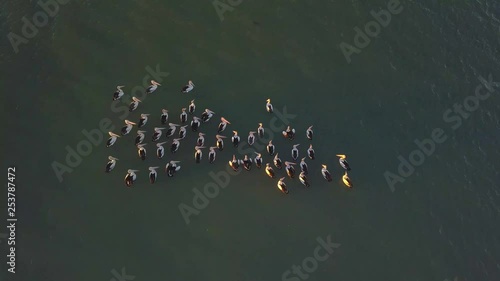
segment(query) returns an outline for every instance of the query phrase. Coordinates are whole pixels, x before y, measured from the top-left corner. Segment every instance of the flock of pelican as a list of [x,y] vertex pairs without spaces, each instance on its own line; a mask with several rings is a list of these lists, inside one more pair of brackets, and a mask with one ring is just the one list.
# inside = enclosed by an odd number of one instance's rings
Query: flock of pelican
[[[205,146],[205,134],[198,131],[202,123],[209,122],[216,113],[206,108],[199,117],[194,116],[196,105],[192,99],[189,106],[181,109],[179,120],[182,125],[168,122],[169,118],[169,112],[166,108],[161,110],[160,121],[164,127],[154,127],[151,141],[156,143],[156,156],[160,159],[164,158],[166,141],[161,141],[163,135],[166,140],[173,138],[170,147],[172,155],[180,149],[181,141],[187,137],[187,127],[190,126],[192,131],[197,133],[197,137],[194,156],[196,163],[200,163],[203,156],[202,150]],[[110,136],[106,143],[107,147],[114,145],[118,138],[129,134],[136,125],[138,129],[135,143],[140,159],[145,160],[147,155],[145,139],[145,131],[141,129],[148,123],[150,114],[140,114],[139,122],[125,121],[125,125],[121,128],[120,135],[112,132],[108,132]],[[291,154],[292,161],[283,162],[276,151],[275,146],[270,139],[266,148],[269,156],[273,157],[272,162],[275,168],[281,170],[284,165],[287,176],[293,179],[295,175],[295,168],[296,162],[299,157],[299,144],[292,145]],[[224,140],[226,136],[221,135],[231,123],[222,116],[215,135],[216,141],[214,146],[209,147],[208,162],[214,164],[216,157],[216,150],[220,151],[224,150]],[[240,167],[250,172],[253,162],[260,169],[263,163],[262,154],[255,151],[256,157],[253,159],[245,155],[243,160],[239,159],[233,154],[232,160],[228,161],[229,166],[235,171],[239,171]],[[305,187],[309,187],[307,158],[314,161],[315,157],[313,145],[309,144],[306,157],[301,158],[299,165],[300,169],[299,180]],[[353,184],[347,173],[351,169],[346,159],[346,155],[338,154],[340,166],[344,169],[343,182],[347,187],[352,188]],[[263,138],[265,131],[263,124],[259,123],[256,131],[250,131],[247,138],[248,145],[252,146],[257,138]],[[180,169],[179,161],[169,161],[165,167],[165,173],[172,178]],[[138,170],[128,169],[125,178],[125,184],[130,188],[136,180]],[[295,138],[296,130],[289,125],[281,134],[292,142]],[[118,158],[109,155],[105,170],[108,174],[115,168]],[[332,182],[332,176],[326,165],[322,164],[321,174],[327,182]],[[280,177],[277,185],[278,189],[285,194],[289,193],[285,181],[285,177]],[[149,167],[149,179],[151,183],[155,183],[158,175],[157,171],[158,167]],[[151,79],[151,84],[146,90],[146,94],[152,94],[162,85]],[[265,163],[265,172],[271,178],[276,178],[276,173],[270,163]],[[133,96],[129,108],[129,112],[135,111],[138,107],[141,100]],[[121,99],[124,95],[123,86],[118,86],[113,95],[113,100]],[[238,147],[241,140],[236,129],[230,139],[234,147]],[[181,93],[188,93],[193,90],[195,86],[191,80],[182,88]],[[305,132],[306,138],[312,142],[314,133],[311,125]],[[268,113],[273,113],[273,106],[270,99],[267,99],[265,107]],[[188,126],[188,115],[192,116],[190,124]],[[177,137],[173,136],[177,133]]]

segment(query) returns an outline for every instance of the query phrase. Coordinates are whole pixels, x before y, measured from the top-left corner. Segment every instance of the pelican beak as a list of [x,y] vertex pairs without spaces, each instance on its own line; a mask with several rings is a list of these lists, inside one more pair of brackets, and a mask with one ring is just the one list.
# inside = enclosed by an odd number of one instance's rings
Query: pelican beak
[[341,158],[346,158],[346,156],[344,155],[339,155],[341,154],[337,155],[335,155]]

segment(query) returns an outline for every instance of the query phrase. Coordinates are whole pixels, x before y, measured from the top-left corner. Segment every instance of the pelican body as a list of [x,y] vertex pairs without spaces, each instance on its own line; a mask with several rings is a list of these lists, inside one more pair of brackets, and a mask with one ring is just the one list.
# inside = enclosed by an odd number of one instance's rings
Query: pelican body
[[287,173],[287,174],[290,178],[294,178],[295,172],[295,168],[292,166],[297,164],[296,163],[286,161],[285,164],[285,169]]
[[157,178],[157,174],[156,169],[160,168],[158,167],[150,167],[148,168],[150,172],[149,175],[149,179],[151,184],[154,184],[155,183]]
[[310,185],[307,177],[305,173],[303,172],[301,172],[299,176],[299,179],[302,184],[306,187],[310,187]]
[[201,150],[201,149],[206,147],[201,146],[195,146],[195,153],[194,155],[196,163],[200,163],[203,154]]
[[172,141],[171,148],[171,153],[173,153],[177,152],[180,146],[180,142],[178,141],[181,139],[175,139]]
[[113,101],[115,101],[123,97],[124,93],[122,89],[121,88],[125,87],[123,86],[117,86],[117,90],[113,93]]
[[176,172],[180,170],[181,166],[178,166],[177,163],[181,162],[179,161],[170,161],[170,162],[166,164],[165,170],[167,173],[168,177],[173,177]]
[[179,130],[179,139],[184,139],[186,136],[187,131],[186,128],[188,125],[183,125],[185,126],[181,126]]
[[284,181],[285,177],[283,177],[278,181],[277,186],[280,191],[285,194],[288,194],[289,192]]
[[298,156],[299,156],[299,152],[297,148],[300,144],[295,144],[295,146],[294,144],[291,152],[293,160],[297,160]]
[[233,135],[231,139],[234,146],[234,147],[238,147],[240,140],[240,136],[239,138],[238,133],[237,131],[233,131]]
[[271,178],[275,178],[275,173],[273,169],[270,164],[271,163],[266,163],[266,166],[265,171],[267,175]]
[[259,128],[258,126],[257,131],[259,138],[263,138],[264,136],[265,129],[264,128],[262,123],[259,123]]
[[133,125],[135,125],[137,124],[128,120],[124,120],[124,121],[126,125],[121,128],[121,133],[122,135],[126,135],[129,134],[133,127]]
[[347,173],[347,171],[345,171],[345,173],[342,178],[343,181],[346,186],[350,188],[353,188],[353,184],[349,177]]
[[168,110],[166,109],[162,109],[161,120],[161,124],[163,124],[163,125],[167,123],[168,119]]
[[111,156],[109,156],[108,158],[109,162],[108,160],[105,171],[107,173],[111,172],[114,168],[116,166],[116,162],[118,159]]
[[133,100],[129,105],[129,111],[132,112],[136,110],[138,108],[139,102],[140,102],[142,101],[135,97],[132,97],[132,101]]
[[143,127],[147,122],[148,120],[148,116],[151,114],[141,114],[141,115],[138,125],[139,128]]
[[256,167],[260,169],[262,165],[262,155],[259,153],[255,152],[257,155],[254,160],[256,165]]
[[332,177],[330,173],[327,169],[327,166],[323,164],[322,167],[322,168],[321,172],[324,178],[329,182],[333,181],[332,180]]
[[267,146],[267,150],[270,156],[274,156],[275,152],[275,147],[272,143],[272,140],[270,140]]
[[257,132],[251,131],[249,133],[248,139],[248,143],[251,147],[254,144],[255,140],[255,135],[253,135]]
[[204,136],[205,134],[200,132],[198,135],[197,141],[197,145],[200,146],[204,146],[205,139]]
[[235,155],[234,154],[232,160],[228,161],[230,167],[236,172],[239,170],[240,162],[240,161],[236,159]]
[[191,128],[193,132],[196,132],[198,129],[201,123],[200,121],[201,119],[195,116],[194,116],[192,121],[191,122]]
[[107,147],[109,147],[115,144],[116,141],[119,136],[120,138],[120,136],[112,132],[108,132],[108,133],[110,137],[107,141],[106,144]]
[[137,145],[138,149],[138,154],[140,158],[144,161],[146,158],[146,149],[143,147],[148,144],[139,144]]
[[209,150],[210,148],[208,159],[209,157],[209,162],[210,164],[214,163],[214,162],[216,158],[216,153],[215,149],[218,147],[210,147]]
[[140,144],[144,141],[145,137],[145,134],[143,134],[147,131],[138,130],[137,133],[137,135],[135,139],[135,145]]
[[160,86],[162,85],[153,80],[150,81],[151,85],[145,90],[146,94],[150,94],[157,90],[158,86]]
[[164,154],[164,150],[165,150],[163,146],[166,142],[156,143],[157,148],[157,152],[156,153],[158,158],[161,159],[163,158]]
[[180,115],[180,120],[182,124],[186,123],[187,122],[187,118],[188,116],[186,112],[186,108],[182,108],[182,111]]
[[291,128],[291,126],[288,126],[286,130],[284,131],[282,131],[282,133],[284,137],[290,139],[288,140],[293,140],[295,136],[295,129]]
[[218,147],[219,151],[222,151],[224,147],[224,143],[223,138],[227,138],[224,136],[220,135],[216,135],[216,146]]
[[193,90],[195,85],[193,83],[191,80],[189,80],[187,85],[186,85],[181,89],[182,93],[188,93],[192,90]]
[[159,140],[162,134],[162,130],[166,128],[161,128],[155,127],[154,130],[154,132],[152,136],[152,141],[155,142]]
[[127,187],[131,187],[133,185],[137,178],[136,172],[138,172],[138,170],[133,170],[129,169],[124,179]]
[[306,158],[304,158],[306,157],[302,158],[300,164],[299,163],[302,172],[306,175],[308,174],[308,166],[306,162],[305,161]]
[[278,169],[282,169],[282,161],[279,157],[279,155],[278,157],[279,153],[276,153],[275,158],[274,156],[273,162],[276,168]]
[[171,123],[169,123],[169,128],[167,129],[166,136],[167,138],[173,136],[176,130],[176,126],[180,126],[179,125]]
[[273,105],[271,104],[271,100],[269,99],[267,99],[266,108],[267,112],[272,113],[273,113]]
[[315,152],[311,143],[310,146],[307,151],[308,157],[312,160],[316,159],[315,158]]
[[251,169],[252,164],[252,160],[253,159],[249,158],[246,154],[243,161],[243,166],[245,170],[250,171]]
[[222,132],[226,129],[227,125],[228,124],[232,124],[223,117],[221,117],[221,121],[218,126],[218,130],[217,132],[218,134]]
[[191,100],[191,102],[189,106],[188,105],[188,110],[189,114],[194,114],[196,107],[195,103],[193,102],[196,100]]
[[204,109],[206,110],[201,114],[201,118],[203,122],[207,122],[212,118],[215,113],[212,111],[208,109]]
[[346,155],[342,155],[338,154],[340,155],[335,155],[339,157],[339,162],[341,166],[344,170],[349,171],[351,170],[350,166],[346,159]]
[[306,137],[310,140],[314,139],[313,138],[313,126],[310,126],[306,131]]

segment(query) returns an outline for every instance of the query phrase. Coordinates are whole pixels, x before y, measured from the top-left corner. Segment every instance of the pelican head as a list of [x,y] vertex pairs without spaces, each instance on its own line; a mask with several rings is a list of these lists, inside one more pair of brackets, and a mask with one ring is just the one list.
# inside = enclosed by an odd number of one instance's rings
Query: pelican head
[[119,159],[112,156],[108,156],[108,159],[112,161],[114,161],[119,160]]
[[296,163],[292,162],[285,161],[285,165],[296,165]]
[[179,140],[182,140],[178,138],[174,139],[173,138],[173,142],[179,142]]
[[214,112],[209,109],[205,109],[205,112],[215,114],[215,112]]
[[212,151],[214,151],[212,150],[219,148],[217,147],[211,147],[209,148],[211,152]]
[[141,100],[135,97],[132,97],[133,101],[137,102],[141,102]]
[[172,123],[167,124],[170,126],[168,127],[171,127],[180,126],[180,125]]
[[237,135],[239,133],[237,131],[233,131],[234,135]]
[[304,157],[300,160],[302,161],[305,161],[306,157]]
[[130,125],[135,125],[137,124],[128,120],[124,120],[125,124]]
[[337,156],[341,158],[341,159],[345,159],[346,157],[346,155],[337,154],[339,155],[335,155]]
[[221,117],[221,121],[228,124],[232,124],[230,122],[223,117]]
[[150,81],[152,85],[156,85],[161,86],[161,84],[153,80]]
[[172,164],[176,164],[182,162],[180,161],[173,161],[173,160],[168,163]]
[[249,134],[252,135],[256,133],[255,131],[250,131]]
[[121,136],[114,133],[110,131],[110,132],[107,133],[112,137],[121,137]]
[[257,154],[258,157],[261,157],[261,153],[255,152],[253,153]]
[[183,125],[185,126],[181,126],[181,128],[185,128],[189,125]]
[[141,114],[141,118],[145,118],[149,116],[151,114]]
[[202,120],[198,117],[194,116],[193,116],[193,120],[196,121]]
[[322,167],[323,169],[327,169],[327,165],[323,164],[322,163]]
[[271,102],[271,99],[268,99],[266,100],[268,104],[269,103]]
[[117,86],[117,89],[120,90],[122,90],[120,89],[126,86],[124,86]]
[[275,159],[279,159],[279,153],[276,153],[275,155]]
[[157,143],[156,145],[158,148],[162,146],[162,145],[166,143],[167,142],[160,142],[162,143]]
[[263,123],[258,123],[258,124],[261,128],[263,125]]
[[296,148],[301,144],[296,144],[292,146],[294,147],[292,148]]
[[130,174],[134,173],[139,172],[139,170],[135,170],[129,169],[128,168],[127,173]]
[[348,178],[348,175],[346,170],[344,176]]
[[272,140],[270,140],[268,144],[268,145],[272,145]]
[[187,108],[182,108],[182,110],[181,108],[182,112],[186,111]]
[[164,127],[156,127],[155,126],[154,131],[159,131],[165,129]]
[[308,130],[312,130],[313,126],[309,126],[311,127],[308,127]]
[[206,135],[205,134],[200,132],[198,135],[199,135],[199,137]]
[[286,177],[282,177],[282,179],[281,177],[279,181],[283,181],[285,178]]
[[191,104],[193,104],[195,100],[193,100],[195,99],[191,100]]
[[216,137],[217,139],[222,138],[227,138],[225,136],[219,135],[217,133]]
[[166,109],[162,109],[162,113],[166,114],[167,112],[168,114],[168,110]]
[[311,143],[309,147],[311,150],[313,147],[313,145]]
[[188,84],[194,87],[195,86],[191,80],[190,81],[189,79]]
[[149,169],[148,167],[149,171],[153,172],[154,171],[160,167],[149,167]]
[[137,144],[137,146],[139,149],[144,147],[144,146],[148,144],[146,143],[142,144]]
[[198,150],[206,147],[203,146],[195,146],[195,150]]

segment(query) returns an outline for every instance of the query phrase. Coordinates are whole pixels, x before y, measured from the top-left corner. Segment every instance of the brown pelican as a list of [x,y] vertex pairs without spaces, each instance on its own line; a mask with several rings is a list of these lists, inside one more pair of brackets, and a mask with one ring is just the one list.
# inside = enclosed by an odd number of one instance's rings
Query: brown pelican
[[146,149],[143,147],[148,144],[139,144],[137,145],[138,149],[138,154],[141,159],[144,160],[146,159]]
[[157,153],[156,151],[157,156],[159,159],[163,158],[164,154],[164,149],[163,144],[167,143],[166,142],[156,143],[157,149]]
[[136,110],[139,104],[139,102],[140,102],[142,101],[135,97],[132,97],[132,101],[133,100],[129,105],[129,111],[131,112]]
[[310,146],[307,151],[308,157],[312,160],[316,159],[315,158],[315,152],[311,143]]
[[233,135],[231,139],[234,146],[234,147],[238,147],[240,140],[240,136],[239,138],[238,133],[237,131],[233,131]]
[[192,131],[196,132],[198,129],[201,123],[200,122],[201,119],[195,116],[193,116],[193,120],[191,122],[191,127]]
[[330,173],[327,169],[327,165],[324,165],[323,163],[321,172],[324,178],[329,182],[333,181],[332,180],[332,177]]
[[141,115],[138,126],[140,128],[144,126],[147,122],[148,120],[148,116],[151,114],[141,114],[140,117]]
[[121,128],[121,134],[124,135],[125,135],[129,134],[132,129],[133,125],[135,125],[137,124],[128,120],[124,120],[124,121],[126,125]]
[[200,162],[202,158],[202,154],[203,154],[201,150],[201,149],[206,147],[203,146],[195,146],[195,153],[194,155],[196,163],[200,163]]
[[114,92],[113,97],[113,101],[120,99],[124,94],[123,90],[120,89],[126,86],[117,86],[117,90]]
[[257,155],[254,160],[256,165],[256,167],[260,169],[262,165],[262,155],[259,153],[255,152]]
[[170,162],[166,164],[165,171],[166,171],[168,176],[171,177],[173,177],[175,173],[176,172],[180,170],[181,166],[178,166],[177,163],[181,162],[179,161],[170,161]]
[[310,187],[310,185],[306,175],[304,172],[301,172],[299,176],[299,179],[302,184],[306,187]]
[[189,80],[187,85],[184,86],[181,91],[183,92],[181,93],[187,93],[191,91],[192,89],[193,91],[194,86],[195,86],[191,80]]
[[262,123],[258,123],[259,125],[258,129],[257,130],[259,138],[263,138],[265,130]]
[[160,86],[162,85],[153,80],[150,80],[151,84],[146,90],[146,94],[150,94],[157,90],[158,86]]
[[155,126],[154,131],[152,138],[152,141],[155,142],[159,140],[162,134],[162,131],[160,131],[166,128],[162,128],[156,127]]
[[162,109],[161,120],[161,124],[166,124],[168,120],[168,110],[166,109]]
[[275,147],[272,143],[272,140],[270,140],[267,146],[267,150],[270,155],[270,156],[274,156],[275,151]]
[[180,146],[180,142],[178,141],[181,139],[175,139],[172,141],[171,148],[171,153],[173,153],[177,152]]
[[212,118],[215,113],[215,112],[212,111],[208,109],[204,109],[206,110],[202,113],[201,118],[203,122],[207,122]]
[[135,170],[129,169],[126,174],[125,179],[124,179],[127,186],[127,187],[131,187],[136,180],[137,178],[136,172],[138,172],[138,170]]
[[245,170],[249,171],[251,170],[252,160],[253,159],[249,158],[246,154],[244,157],[243,164],[243,166]]
[[306,157],[304,157],[303,159],[302,157],[300,164],[299,163],[302,172],[306,175],[308,174],[308,166],[306,162],[305,161]]
[[149,175],[150,183],[153,184],[155,183],[157,178],[157,174],[156,169],[160,168],[158,167],[150,167],[148,168],[150,172]]
[[108,133],[110,137],[107,141],[106,146],[108,147],[113,146],[116,141],[119,136],[120,138],[120,136],[112,132],[108,132]]
[[301,144],[295,144],[295,146],[294,144],[291,152],[293,160],[297,160],[299,153],[298,149],[296,148]]
[[347,173],[347,171],[345,171],[345,173],[342,178],[343,181],[346,186],[350,188],[353,188],[353,186],[352,182],[349,177]]
[[240,161],[236,159],[235,155],[233,155],[233,157],[231,161],[228,161],[230,167],[236,172],[238,171],[239,167]]
[[186,112],[186,108],[182,108],[182,111],[180,115],[180,119],[181,123],[185,123],[187,122],[187,118],[188,116]]
[[313,129],[312,131],[313,126],[310,126],[306,131],[306,135],[309,140],[312,140],[313,138]]
[[214,163],[214,162],[216,158],[216,153],[215,149],[218,147],[210,147],[209,156],[208,155],[209,159],[209,163]]
[[271,178],[274,178],[275,177],[275,173],[273,169],[270,164],[271,163],[266,163],[266,166],[265,171],[267,175]]
[[272,113],[273,113],[273,105],[271,104],[271,100],[269,99],[267,99],[266,108],[267,112]]
[[249,134],[248,139],[248,143],[250,146],[254,144],[255,140],[255,135],[253,135],[257,132],[253,131],[250,131]]
[[200,146],[204,146],[204,142],[205,140],[204,136],[205,134],[200,132],[198,135],[197,141],[197,145]]
[[282,160],[280,159],[278,155],[280,154],[278,153],[277,152],[273,160],[274,164],[277,169],[282,169]]
[[295,168],[292,166],[297,164],[296,163],[285,161],[285,169],[287,173],[287,174],[290,178],[294,178],[295,172]]
[[350,171],[351,169],[349,165],[349,164],[346,159],[346,155],[339,155],[341,154],[335,156],[341,157],[339,159],[339,162],[342,167],[343,168],[347,171]]
[[181,126],[179,129],[179,139],[184,139],[186,135],[187,132],[186,127],[189,125],[183,125],[185,126]]
[[107,173],[111,172],[114,168],[116,164],[116,161],[120,159],[115,158],[111,156],[109,156],[108,158],[109,162],[108,160],[105,171]]
[[277,184],[278,189],[285,194],[288,194],[289,192],[284,181],[285,177],[284,177],[280,178],[280,179]]
[[295,129],[291,128],[291,126],[288,126],[286,130],[284,131],[282,131],[282,133],[284,137],[290,139],[288,140],[293,140],[295,136]]
[[188,105],[188,110],[189,114],[194,114],[196,106],[194,102],[196,100],[191,100],[191,102],[189,106]]
[[167,138],[173,136],[176,130],[176,126],[181,126],[176,124],[170,123],[169,122],[169,127],[166,133],[166,136]]
[[137,133],[137,135],[135,141],[135,145],[139,144],[143,142],[145,138],[145,134],[143,134],[147,131],[138,130]]
[[221,121],[218,126],[218,130],[217,133],[220,133],[224,131],[227,125],[228,124],[232,124],[223,117],[221,117]]

